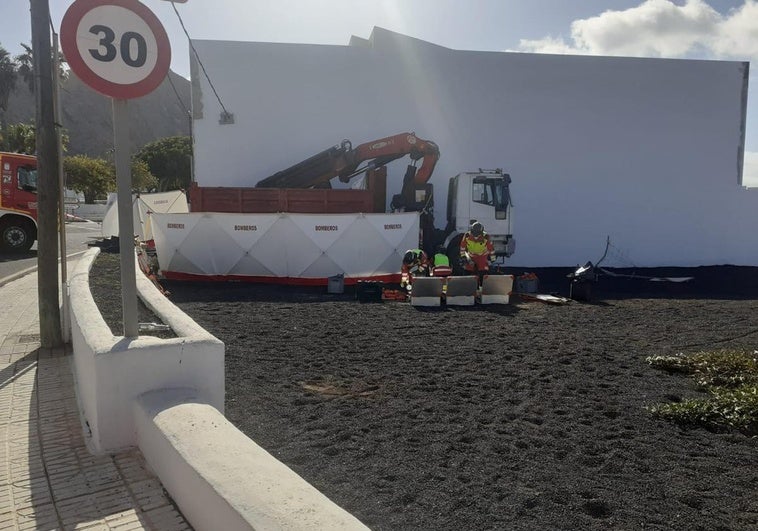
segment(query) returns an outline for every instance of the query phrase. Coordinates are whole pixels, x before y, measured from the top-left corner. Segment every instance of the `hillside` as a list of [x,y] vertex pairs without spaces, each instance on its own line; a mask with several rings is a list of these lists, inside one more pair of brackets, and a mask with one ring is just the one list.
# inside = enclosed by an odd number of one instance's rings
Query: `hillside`
[[[69,78],[64,84],[61,91],[63,124],[69,135],[68,155],[85,154],[90,156],[107,158],[113,147],[112,112],[110,98],[99,94],[85,85],[71,72]],[[190,135],[190,119],[187,111],[177,97],[177,93],[188,110],[190,103],[190,81],[170,71],[171,80],[176,89],[176,93],[167,79],[150,95],[129,101],[132,149],[136,150],[148,143],[166,136]],[[35,117],[35,97],[20,80],[10,97],[5,119],[7,123],[33,122]]]

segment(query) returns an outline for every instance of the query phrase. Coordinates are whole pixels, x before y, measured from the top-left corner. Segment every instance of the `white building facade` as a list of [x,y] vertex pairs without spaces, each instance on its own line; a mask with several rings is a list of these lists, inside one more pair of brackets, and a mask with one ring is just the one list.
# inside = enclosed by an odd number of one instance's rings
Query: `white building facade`
[[[252,186],[258,181],[348,138],[354,145],[409,130],[440,145],[441,157],[430,182],[435,185],[436,225],[444,226],[448,178],[460,172],[484,168],[502,168],[511,174],[517,247],[510,266],[572,266],[601,256],[608,236],[638,266],[688,266],[730,264],[758,266],[758,191],[741,186],[745,127],[748,62],[618,58],[465,51],[453,50],[377,28],[368,40],[353,38],[348,46],[207,41],[192,42],[225,109],[233,115],[233,123],[220,124],[221,106],[196,60],[192,64],[195,178],[200,186]],[[399,191],[407,159],[389,165],[388,196]]]

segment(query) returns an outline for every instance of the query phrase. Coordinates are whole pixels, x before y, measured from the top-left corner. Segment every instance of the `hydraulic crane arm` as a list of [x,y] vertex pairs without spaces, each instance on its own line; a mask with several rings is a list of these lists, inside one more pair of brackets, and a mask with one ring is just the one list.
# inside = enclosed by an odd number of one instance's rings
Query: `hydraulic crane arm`
[[415,162],[423,158],[422,164],[416,173],[414,181],[418,184],[422,184],[428,181],[440,156],[439,148],[434,142],[418,138],[414,133],[402,133],[360,145],[353,151],[356,167],[362,162],[371,160],[374,167],[379,167],[407,155]]
[[[402,133],[362,144],[353,149],[350,141],[344,140],[339,146],[335,146],[313,156],[291,167],[281,171],[259,182],[256,186],[270,188],[306,188],[320,186],[337,176],[341,182],[347,182],[356,175],[365,171],[370,166],[378,168],[407,155],[416,163],[419,159],[423,161],[414,178],[415,183],[423,184],[429,180],[440,155],[438,146],[433,142],[416,137],[415,133]],[[360,167],[364,162],[366,166]]]

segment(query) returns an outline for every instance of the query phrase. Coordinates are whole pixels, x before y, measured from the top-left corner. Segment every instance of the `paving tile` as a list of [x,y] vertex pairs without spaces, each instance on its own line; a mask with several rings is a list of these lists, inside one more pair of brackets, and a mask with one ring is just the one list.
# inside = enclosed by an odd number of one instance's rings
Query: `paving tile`
[[0,510],[0,529],[12,529],[15,525],[16,518],[15,516],[15,512],[12,512],[8,509],[9,505],[0,505],[1,509]]
[[99,521],[94,522],[81,522],[74,525],[72,527],[66,526],[66,529],[70,529],[80,531],[109,531],[109,527],[106,523]]
[[58,527],[58,521],[54,506],[50,504],[31,507],[21,507],[16,509],[13,515],[18,529],[53,529]]
[[66,480],[52,482],[52,488],[56,503],[61,503],[66,500],[71,499],[77,499],[83,496],[89,495],[91,491],[89,486],[85,479],[81,476],[77,476]]
[[101,529],[127,531],[134,529],[177,530],[191,529],[169,500],[157,478],[151,473],[138,449],[122,452],[113,456],[93,456],[87,451],[77,403],[70,357],[63,349],[41,349],[39,343],[39,323],[36,296],[36,273],[0,287],[0,300],[10,301],[10,307],[0,318],[0,529]]
[[145,518],[149,521],[153,528],[168,531],[177,531],[191,529],[184,520],[173,507],[164,507],[145,512]]
[[135,483],[155,477],[148,471],[147,466],[140,454],[136,454],[130,453],[126,454],[120,454],[115,457],[115,461],[121,474],[125,480],[131,483]]
[[89,492],[77,497],[64,500],[56,500],[56,508],[61,519],[66,526],[72,526],[84,521],[92,521],[96,519],[97,513],[95,506],[90,497]]
[[113,514],[105,518],[105,521],[112,527],[140,521],[139,516],[139,512],[134,509],[128,509],[130,510],[123,511],[119,513]]
[[109,524],[111,529],[115,531],[129,531],[145,529],[153,529],[147,522],[142,520],[138,518],[137,520],[130,522],[120,524],[116,525],[113,524]]

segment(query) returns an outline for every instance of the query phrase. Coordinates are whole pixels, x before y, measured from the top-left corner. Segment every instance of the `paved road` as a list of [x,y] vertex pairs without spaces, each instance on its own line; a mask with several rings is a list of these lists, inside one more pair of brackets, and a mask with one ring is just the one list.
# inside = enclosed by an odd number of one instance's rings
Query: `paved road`
[[[83,251],[89,248],[87,244],[97,239],[101,238],[101,231],[100,224],[95,222],[74,222],[66,224],[66,229],[67,254],[71,254]],[[4,278],[14,273],[37,265],[37,244],[36,242],[29,252],[21,254],[8,254],[0,253],[0,279]]]

